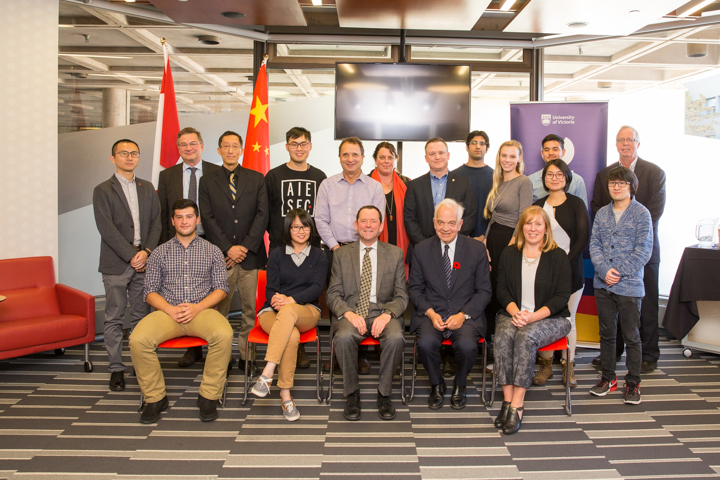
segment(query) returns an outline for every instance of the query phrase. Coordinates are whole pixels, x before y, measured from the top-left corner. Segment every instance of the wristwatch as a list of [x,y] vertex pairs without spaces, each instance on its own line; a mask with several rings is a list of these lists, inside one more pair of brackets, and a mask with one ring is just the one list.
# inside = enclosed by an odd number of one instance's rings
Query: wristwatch
[[462,311],[459,313],[462,313],[464,316],[465,321],[468,321],[472,319],[472,317],[468,314]]
[[388,314],[391,318],[394,317],[393,312],[389,309],[385,309],[381,311],[384,314]]

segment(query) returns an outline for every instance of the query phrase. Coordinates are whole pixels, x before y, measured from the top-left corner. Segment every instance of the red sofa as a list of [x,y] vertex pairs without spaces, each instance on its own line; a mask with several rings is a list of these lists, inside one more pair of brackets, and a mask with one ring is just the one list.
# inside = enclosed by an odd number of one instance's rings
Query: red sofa
[[92,371],[92,364],[89,359],[89,351],[88,344],[95,340],[95,300],[93,296],[62,284],[56,284],[52,256],[0,260],[0,295],[5,296],[7,300],[0,302],[0,359],[11,358],[54,349],[59,354],[67,347],[85,344],[85,372]]

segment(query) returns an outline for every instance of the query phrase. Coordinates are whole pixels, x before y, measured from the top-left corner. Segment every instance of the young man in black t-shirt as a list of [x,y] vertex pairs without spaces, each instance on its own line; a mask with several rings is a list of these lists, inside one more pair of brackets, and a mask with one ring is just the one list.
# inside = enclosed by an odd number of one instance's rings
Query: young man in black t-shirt
[[[269,235],[270,245],[270,253],[274,249],[279,247],[284,248],[285,244],[282,239],[284,219],[288,211],[302,207],[314,218],[316,196],[321,182],[326,179],[325,172],[308,164],[307,159],[312,149],[311,134],[308,130],[302,127],[294,127],[286,133],[286,148],[289,153],[290,161],[270,170],[265,177],[270,209],[270,217],[267,230]],[[304,345],[300,344],[298,352],[297,368],[309,368],[310,363],[305,353]],[[314,246],[320,247],[320,236],[315,234]]]

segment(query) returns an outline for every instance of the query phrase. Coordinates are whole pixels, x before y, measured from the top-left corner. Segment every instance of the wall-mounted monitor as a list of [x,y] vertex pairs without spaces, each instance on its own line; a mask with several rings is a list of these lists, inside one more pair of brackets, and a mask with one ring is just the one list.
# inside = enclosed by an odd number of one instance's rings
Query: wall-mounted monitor
[[335,139],[356,136],[364,140],[424,141],[439,136],[447,141],[464,141],[469,131],[470,113],[471,69],[468,65],[374,63],[336,63],[335,126]]

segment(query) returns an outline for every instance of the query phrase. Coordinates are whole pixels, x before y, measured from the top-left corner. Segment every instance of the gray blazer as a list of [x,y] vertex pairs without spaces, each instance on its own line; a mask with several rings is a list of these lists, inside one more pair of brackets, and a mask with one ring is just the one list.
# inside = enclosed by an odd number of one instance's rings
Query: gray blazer
[[[380,315],[385,308],[392,311],[394,317],[401,317],[408,304],[408,295],[406,287],[403,253],[400,248],[383,242],[378,241],[377,262],[376,299],[378,303],[370,305],[367,319],[373,319]],[[331,278],[327,291],[327,304],[334,316],[338,317],[348,311],[355,311],[359,297],[361,281],[361,272],[359,240],[341,247],[334,252]]]
[[[96,224],[101,237],[101,245],[99,271],[104,274],[120,275],[126,269],[130,261],[137,253],[133,247],[134,225],[129,205],[118,179],[113,175],[110,179],[96,186],[93,193],[93,207]],[[136,177],[137,191],[140,214],[141,248],[153,250],[157,247],[161,231],[160,204],[154,188],[151,182]]]

